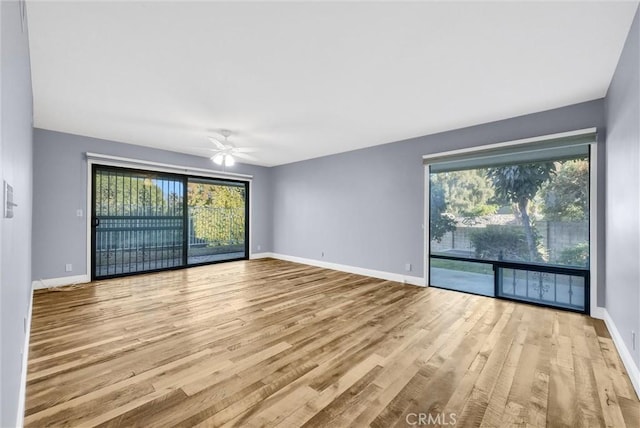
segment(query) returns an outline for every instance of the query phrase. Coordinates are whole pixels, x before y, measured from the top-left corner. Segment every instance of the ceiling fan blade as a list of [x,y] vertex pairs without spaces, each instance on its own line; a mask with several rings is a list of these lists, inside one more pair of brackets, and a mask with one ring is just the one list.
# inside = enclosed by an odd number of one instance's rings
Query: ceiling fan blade
[[256,157],[249,155],[245,153],[239,152],[234,152],[233,155],[239,158],[251,161],[258,161],[258,159]]
[[204,147],[190,146],[189,149],[203,151],[219,152],[221,150],[208,147]]
[[234,152],[239,153],[253,153],[257,151],[259,151],[255,148],[243,147],[239,147],[234,149]]
[[216,139],[212,137],[208,137],[211,142],[220,150],[222,150],[226,149],[226,146],[222,143]]

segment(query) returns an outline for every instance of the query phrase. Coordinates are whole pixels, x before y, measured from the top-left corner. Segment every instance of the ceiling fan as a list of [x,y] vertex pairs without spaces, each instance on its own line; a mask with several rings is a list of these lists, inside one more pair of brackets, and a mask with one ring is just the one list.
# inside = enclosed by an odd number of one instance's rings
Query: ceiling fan
[[237,147],[232,143],[227,140],[232,133],[230,130],[220,130],[219,132],[225,140],[222,142],[213,137],[208,137],[215,147],[214,148],[207,149],[215,153],[210,158],[215,164],[230,167],[236,163],[235,157],[252,161],[256,160],[254,157],[247,154],[253,152],[255,149]]

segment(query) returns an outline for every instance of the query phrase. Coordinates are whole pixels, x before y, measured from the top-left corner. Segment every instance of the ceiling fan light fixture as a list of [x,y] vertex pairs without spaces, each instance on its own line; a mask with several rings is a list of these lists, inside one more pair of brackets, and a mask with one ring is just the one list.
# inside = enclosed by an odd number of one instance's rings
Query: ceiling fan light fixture
[[222,165],[225,159],[224,160],[224,155],[220,153],[214,155],[211,159],[214,163],[218,165]]
[[231,167],[236,164],[236,159],[234,155],[237,153],[237,156],[241,158],[252,158],[244,153],[246,148],[241,149],[236,147],[234,144],[229,142],[227,138],[231,135],[231,131],[227,130],[221,130],[220,133],[224,138],[224,143],[213,137],[208,137],[210,142],[216,147],[208,150],[210,150],[214,152],[210,158],[213,163],[220,166]]

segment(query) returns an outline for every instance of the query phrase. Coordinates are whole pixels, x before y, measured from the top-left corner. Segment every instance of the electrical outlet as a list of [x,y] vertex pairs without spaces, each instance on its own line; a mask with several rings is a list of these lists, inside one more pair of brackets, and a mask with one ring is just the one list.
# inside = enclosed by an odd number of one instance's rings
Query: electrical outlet
[[412,266],[411,263],[406,263],[405,266],[405,270],[409,272],[410,271],[412,270]]
[[257,245],[257,250],[260,251],[261,249],[261,245]]
[[65,271],[68,272],[72,272],[72,263],[71,265],[70,263],[65,265]]
[[324,257],[325,253],[324,255],[324,251],[321,252],[321,257]]
[[83,217],[83,210],[81,209],[77,209],[76,212],[77,217]]

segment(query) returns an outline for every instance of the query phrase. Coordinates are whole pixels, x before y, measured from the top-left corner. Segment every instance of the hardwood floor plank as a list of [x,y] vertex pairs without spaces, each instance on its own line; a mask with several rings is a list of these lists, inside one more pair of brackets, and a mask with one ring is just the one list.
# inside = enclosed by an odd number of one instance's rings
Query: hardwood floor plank
[[277,426],[301,426],[328,405],[339,396],[354,385],[365,375],[378,367],[381,361],[379,356],[372,354],[367,358],[351,368],[351,369],[335,380],[332,386],[319,392],[318,395],[294,412],[287,418],[281,421]]
[[612,380],[609,376],[607,368],[596,364],[593,367],[597,388],[598,395],[602,411],[603,418],[607,427],[612,427],[625,426],[624,418],[614,389]]
[[[322,427],[335,425],[334,420],[345,412],[351,406],[365,398],[375,391],[376,386],[371,384],[372,381],[378,374],[382,370],[381,366],[377,365],[362,377],[352,386],[338,396],[303,425],[307,427]],[[370,385],[374,387],[371,389],[367,389]],[[362,393],[368,391],[364,394]]]
[[629,399],[621,397],[618,397],[618,403],[621,409],[623,416],[625,422],[627,427],[636,427],[640,426],[640,406],[637,399]]
[[543,427],[547,424],[547,420],[549,393],[549,383],[551,368],[550,369],[552,350],[552,344],[551,340],[553,327],[552,325],[553,321],[552,312],[546,312],[540,320],[543,325],[539,345],[539,357],[536,364],[534,375],[535,376],[531,387],[530,397],[527,405],[526,422],[530,426]]
[[597,338],[606,366],[608,367],[610,376],[615,381],[613,383],[617,396],[620,397],[632,400],[637,397],[625,368],[620,358],[615,349],[613,342],[610,338],[599,337]]
[[[528,324],[529,328],[516,370],[517,375],[512,383],[502,420],[503,425],[537,426],[544,418],[539,417],[543,406],[546,414],[546,393],[544,401],[535,396],[534,392],[540,391],[539,384],[539,365],[543,344],[550,338],[551,326],[551,319],[548,311],[538,310],[531,312],[530,316],[521,319]],[[549,354],[543,354],[545,358]]]
[[577,401],[573,361],[571,338],[561,333],[570,334],[569,326],[561,322],[562,314],[556,314],[551,342],[556,352],[552,351],[550,365],[549,392],[547,414],[547,420],[555,426],[560,427],[572,427],[576,426],[577,417],[576,413],[577,405]]
[[458,426],[593,426],[638,427],[640,405],[604,322],[580,315],[434,288],[424,288],[272,259],[259,259],[108,280],[55,291],[38,290],[34,294],[27,386],[25,427],[58,426],[211,426],[266,427],[319,426],[344,427],[408,425],[407,415],[421,412],[443,427],[453,413]]
[[512,342],[503,365],[501,369],[500,374],[491,392],[488,396],[488,402],[480,427],[492,427],[503,426],[502,417],[506,410],[508,410],[507,405],[508,395],[515,378],[519,360],[525,344],[524,342],[527,335],[528,324],[523,324],[518,330],[515,337]]
[[574,359],[575,379],[577,399],[578,411],[577,419],[580,426],[604,426],[604,421],[598,397],[598,389],[591,365],[587,359],[575,354]]
[[104,388],[98,389],[92,392],[37,412],[27,413],[25,420],[25,425],[39,425],[39,421],[45,419],[48,421],[58,418],[57,414],[61,412],[66,412],[77,413],[83,416],[82,408],[87,402],[91,406],[99,409],[112,401],[104,396],[111,394],[117,395],[129,389],[132,384],[146,384],[148,380],[159,374],[169,372],[177,367],[186,366],[198,361],[212,353],[208,349],[201,352],[192,354],[186,357],[148,371],[141,374]]
[[90,426],[109,427],[117,427],[128,426],[127,415],[134,413],[137,421],[143,421],[147,419],[149,415],[152,415],[158,407],[167,407],[184,401],[186,397],[183,391],[178,390],[164,390],[156,391],[150,394],[129,402],[108,412],[105,412],[95,418],[82,423],[82,425]]

